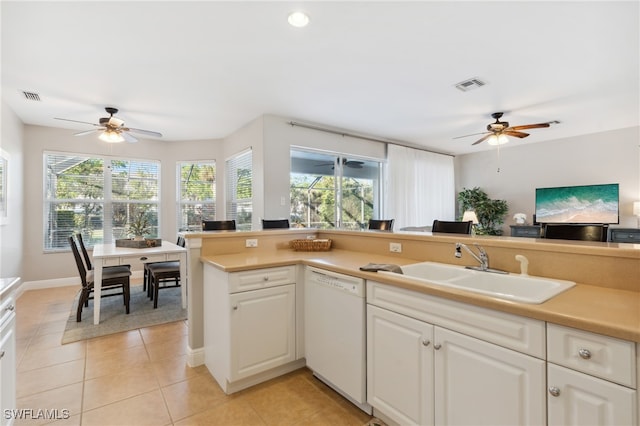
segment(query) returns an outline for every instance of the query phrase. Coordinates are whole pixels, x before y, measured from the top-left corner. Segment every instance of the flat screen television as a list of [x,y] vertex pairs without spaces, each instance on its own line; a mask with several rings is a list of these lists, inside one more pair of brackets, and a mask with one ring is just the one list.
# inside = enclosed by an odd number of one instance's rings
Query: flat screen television
[[536,188],[535,208],[536,222],[542,223],[611,224],[619,224],[619,184],[601,184],[599,185],[567,186],[563,187],[541,188]]

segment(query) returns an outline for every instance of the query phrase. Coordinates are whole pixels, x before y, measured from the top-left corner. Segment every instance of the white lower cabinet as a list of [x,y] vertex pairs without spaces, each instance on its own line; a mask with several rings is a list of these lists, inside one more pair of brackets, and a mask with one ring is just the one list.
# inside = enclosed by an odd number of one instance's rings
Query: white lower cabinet
[[367,305],[367,397],[369,404],[381,411],[388,417],[402,425],[433,425],[433,361],[434,357],[432,346],[434,327],[430,324],[371,305]]
[[632,389],[563,367],[549,363],[548,368],[549,397],[548,402],[548,422],[549,426],[608,425],[615,426],[636,425],[635,414],[635,407],[636,391]]
[[600,426],[634,426],[638,424],[636,354],[636,346],[632,342],[553,324],[548,324],[548,424],[554,426],[595,425]]
[[434,413],[436,425],[540,425],[545,423],[545,361],[442,328],[436,327],[434,335],[435,365],[434,373],[435,401]]
[[545,423],[545,364],[542,360],[507,349],[368,304],[367,310],[368,320],[368,402],[389,419],[402,425],[538,425]]
[[295,266],[227,273],[209,265],[204,266],[204,338],[205,364],[218,383],[226,393],[232,393],[293,370],[304,365],[304,359],[297,359],[296,344],[296,301]]
[[249,291],[230,295],[231,311],[231,360],[230,381],[239,380],[290,362],[295,359],[295,324],[294,320],[295,310],[295,284],[289,284],[260,290]]

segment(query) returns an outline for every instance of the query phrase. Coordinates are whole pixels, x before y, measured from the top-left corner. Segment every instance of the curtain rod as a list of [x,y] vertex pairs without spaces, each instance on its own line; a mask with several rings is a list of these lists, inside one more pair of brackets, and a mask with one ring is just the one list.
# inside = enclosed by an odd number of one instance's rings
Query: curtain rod
[[310,129],[334,134],[339,135],[345,137],[345,136],[382,143],[396,145],[428,152],[437,154],[450,156],[455,157],[455,155],[436,151],[417,146],[413,144],[387,140],[379,139],[371,137],[359,135],[311,125],[297,122],[291,121],[287,123],[293,127],[296,126]]

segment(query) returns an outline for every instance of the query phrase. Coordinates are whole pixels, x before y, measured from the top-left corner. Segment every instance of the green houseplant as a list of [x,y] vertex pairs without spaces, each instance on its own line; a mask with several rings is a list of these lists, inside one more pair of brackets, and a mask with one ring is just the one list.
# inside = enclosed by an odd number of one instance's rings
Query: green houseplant
[[482,189],[475,187],[471,189],[464,188],[458,195],[458,200],[460,204],[460,212],[471,210],[475,211],[479,223],[475,226],[476,234],[483,235],[502,235],[502,230],[498,227],[504,222],[504,218],[508,211],[508,206],[506,200],[491,200],[488,196]]
[[128,225],[128,231],[129,235],[133,236],[135,240],[140,240],[144,239],[144,235],[150,233],[151,229],[150,223],[146,211],[139,211],[133,215],[133,219]]

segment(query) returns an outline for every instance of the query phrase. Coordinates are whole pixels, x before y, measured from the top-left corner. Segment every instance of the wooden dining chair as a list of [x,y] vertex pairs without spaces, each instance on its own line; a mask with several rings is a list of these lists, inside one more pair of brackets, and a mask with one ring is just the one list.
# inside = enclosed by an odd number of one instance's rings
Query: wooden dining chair
[[431,231],[434,232],[451,233],[462,234],[471,234],[473,221],[446,221],[434,220]]
[[[122,295],[126,314],[130,313],[130,281],[131,271],[122,269],[118,271],[103,270],[103,274],[101,282],[101,298]],[[91,295],[94,291],[95,282],[94,277],[94,271],[86,269],[73,236],[68,237],[70,246],[72,250],[82,285],[80,296],[78,302],[78,306],[76,314],[76,321],[81,323],[81,318],[83,307],[88,307],[88,302],[94,298]],[[117,289],[121,290],[117,292],[105,292],[105,290],[113,290]]]
[[288,219],[282,219],[270,220],[262,219],[262,228],[265,229],[281,229],[290,228],[290,224]]
[[235,220],[222,220],[218,221],[214,220],[203,220],[202,225],[202,231],[213,231],[232,230],[236,230],[236,224]]
[[[85,245],[84,246],[83,238],[81,233],[76,233],[76,238],[82,252],[85,263],[86,268],[88,271],[93,270],[92,262]],[[115,266],[107,266],[103,267],[103,274],[106,272],[114,273],[121,272],[126,272],[131,270],[130,265],[119,265]]]
[[[154,309],[156,309],[158,305],[159,290],[162,288],[173,288],[181,286],[180,265],[180,261],[165,261],[145,264],[145,279],[147,286],[148,295],[154,303]],[[185,241],[183,237],[178,237],[177,244],[182,247],[185,247]],[[169,285],[170,281],[174,284]]]
[[392,231],[393,229],[394,219],[384,220],[380,220],[370,219],[368,223],[368,228],[369,230]]

